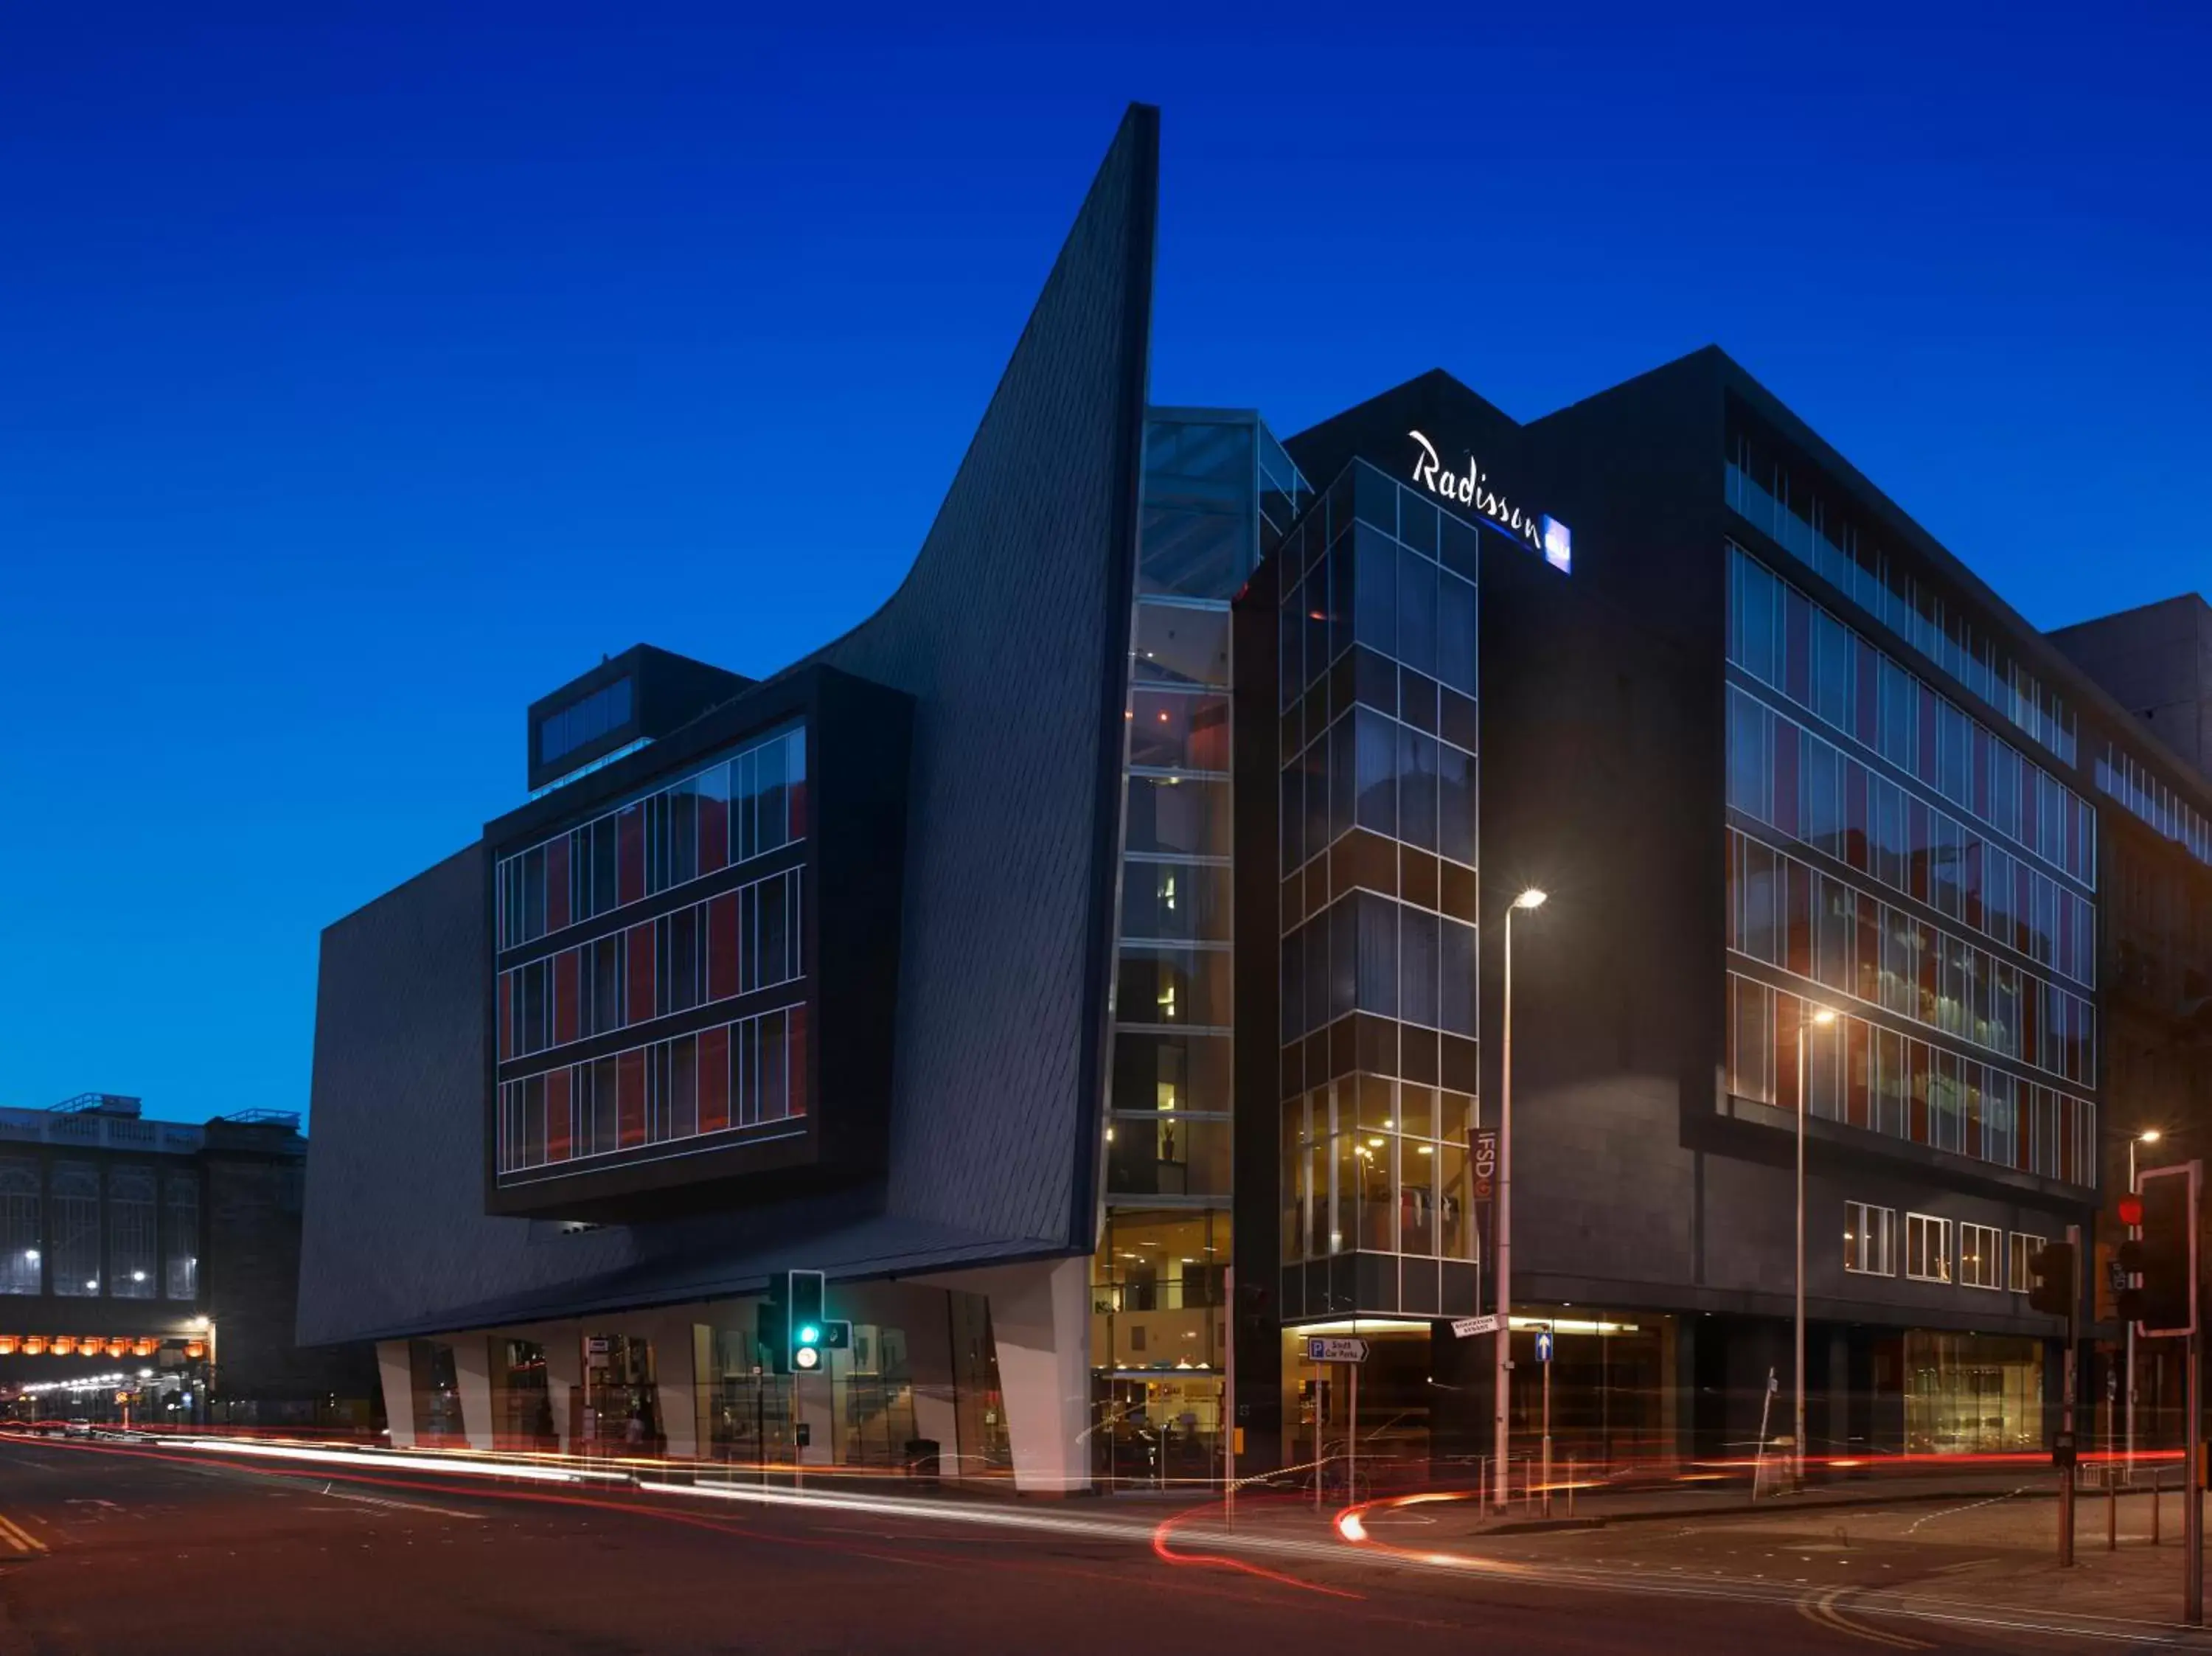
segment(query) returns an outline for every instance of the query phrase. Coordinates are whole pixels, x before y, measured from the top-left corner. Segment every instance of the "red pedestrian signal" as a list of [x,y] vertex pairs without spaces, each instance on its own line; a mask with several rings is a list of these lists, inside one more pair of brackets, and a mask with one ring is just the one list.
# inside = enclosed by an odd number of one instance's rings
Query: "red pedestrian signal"
[[2118,1205],[2118,1217],[2122,1225],[2130,1228],[2140,1227],[2143,1221],[2143,1203],[2139,1196],[2130,1193],[2121,1197]]
[[2122,1313],[2136,1324],[2138,1334],[2148,1338],[2193,1334],[2197,1327],[2196,1287],[2197,1274],[2196,1253],[2198,1197],[2196,1163],[2146,1170],[2140,1177],[2141,1241],[2123,1244],[2117,1254],[2121,1267],[2136,1274],[2137,1287],[2122,1296]]

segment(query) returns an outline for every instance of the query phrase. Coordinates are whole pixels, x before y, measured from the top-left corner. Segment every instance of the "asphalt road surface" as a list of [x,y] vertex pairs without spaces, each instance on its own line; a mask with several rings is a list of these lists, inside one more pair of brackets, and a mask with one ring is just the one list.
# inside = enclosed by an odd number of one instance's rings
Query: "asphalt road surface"
[[2160,1640],[2081,1640],[1976,1625],[1861,1622],[1785,1582],[1755,1592],[1734,1581],[1600,1584],[1529,1574],[1473,1574],[1352,1549],[1300,1514],[1253,1512],[1240,1527],[1260,1550],[1212,1554],[1204,1519],[1161,1534],[1160,1521],[1181,1509],[1121,1501],[883,1502],[863,1492],[756,1502],[525,1490],[441,1474],[252,1466],[112,1445],[0,1438],[0,1652],[8,1656],[82,1656],[156,1649],[167,1656],[313,1653],[315,1656],[628,1656],[628,1653],[1027,1652],[1152,1656],[1177,1652],[1356,1653],[1666,1653],[2154,1648]]

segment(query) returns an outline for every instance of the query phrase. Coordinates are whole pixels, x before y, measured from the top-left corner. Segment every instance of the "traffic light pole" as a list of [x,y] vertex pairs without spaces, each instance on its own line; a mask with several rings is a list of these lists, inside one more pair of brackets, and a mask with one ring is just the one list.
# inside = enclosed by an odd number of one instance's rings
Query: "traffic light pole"
[[1233,1529],[1235,1514],[1237,1426],[1237,1349],[1243,1313],[1237,1289],[1235,1267],[1231,1265],[1224,1269],[1224,1297],[1229,1313],[1224,1364],[1224,1403],[1222,1427],[1224,1453],[1224,1513],[1225,1525]]
[[2075,1442],[2077,1371],[2077,1335],[2081,1284],[2080,1257],[2081,1227],[2069,1224],[2067,1237],[2072,1275],[2068,1302],[2066,1343],[2063,1375],[2061,1435],[2069,1450],[2060,1471],[2058,1529],[2059,1567],[2070,1568],[2075,1563],[2075,1476],[2072,1447]]
[[2203,1449],[2202,1419],[2202,1327],[2189,1334],[2186,1349],[2186,1492],[2184,1508],[2185,1623],[2200,1626],[2203,1621]]

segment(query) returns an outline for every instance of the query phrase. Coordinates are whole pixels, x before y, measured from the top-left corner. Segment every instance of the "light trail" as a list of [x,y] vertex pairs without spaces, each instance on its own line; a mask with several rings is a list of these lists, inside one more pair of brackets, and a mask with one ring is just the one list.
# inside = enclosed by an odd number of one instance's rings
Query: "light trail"
[[360,1465],[384,1471],[404,1470],[569,1485],[611,1481],[629,1482],[629,1477],[593,1479],[588,1473],[513,1462],[484,1463],[449,1457],[313,1448],[255,1441],[165,1437],[155,1440],[161,1448],[323,1465]]

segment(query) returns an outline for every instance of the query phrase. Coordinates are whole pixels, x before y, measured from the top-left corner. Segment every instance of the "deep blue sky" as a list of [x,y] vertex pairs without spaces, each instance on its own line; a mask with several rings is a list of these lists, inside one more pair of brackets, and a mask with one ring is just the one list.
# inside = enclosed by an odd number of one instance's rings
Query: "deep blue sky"
[[2212,152],[2202,87],[2212,46],[2199,7],[2106,4],[2040,22],[2031,8],[1778,6],[1353,5],[1334,9],[1027,7],[1018,21],[877,20],[840,8],[838,33],[764,29],[759,5],[73,7],[0,25],[0,1102],[40,1104],[89,1087],[141,1093],[163,1115],[307,1104],[319,928],[455,848],[522,796],[524,704],[610,652],[642,639],[757,673],[858,620],[894,586],[925,529],[1125,101],[1164,106],[1155,399],[1258,407],[1285,433],[1436,364],[1527,419],[1711,340],[1721,343],[2042,625],[2212,584],[2204,524]]

